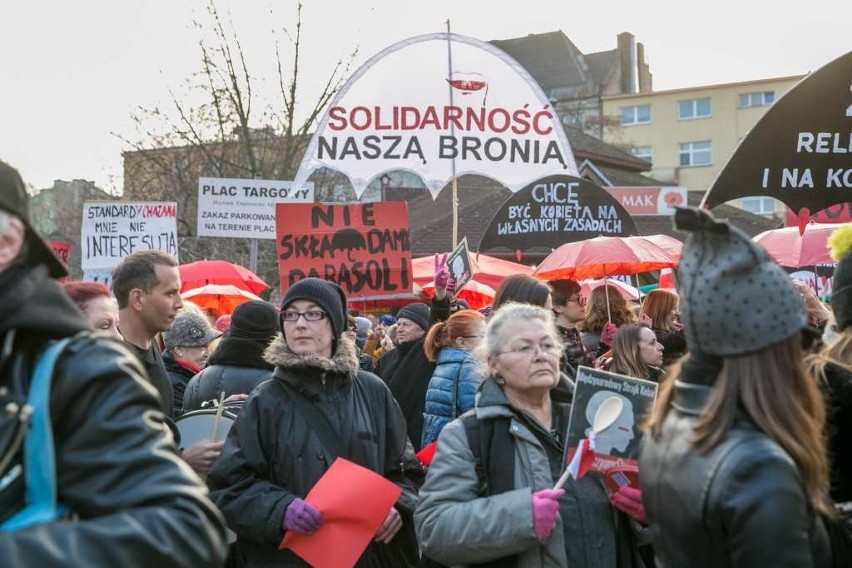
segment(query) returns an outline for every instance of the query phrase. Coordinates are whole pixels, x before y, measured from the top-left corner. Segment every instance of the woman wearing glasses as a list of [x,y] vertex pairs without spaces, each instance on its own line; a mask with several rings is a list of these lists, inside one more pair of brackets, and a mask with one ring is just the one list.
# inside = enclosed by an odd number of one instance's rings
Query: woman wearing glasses
[[474,411],[448,424],[441,433],[414,518],[421,548],[428,557],[449,565],[486,563],[490,566],[531,566],[642,567],[626,517],[611,506],[600,478],[594,473],[567,482],[564,489],[552,489],[565,468],[563,434],[566,430],[571,406],[556,387],[560,382],[559,361],[563,348],[550,311],[531,305],[510,303],[502,306],[489,320],[481,350],[490,375],[485,379]]
[[382,475],[402,488],[402,493],[362,555],[358,566],[412,566],[419,558],[411,517],[417,498],[416,487],[422,476],[422,469],[407,438],[404,417],[387,387],[373,374],[360,370],[354,343],[346,335],[346,297],[336,284],[309,277],[289,287],[281,305],[281,333],[266,351],[266,360],[275,365],[273,378],[254,389],[228,434],[221,456],[208,476],[211,494],[236,536],[240,566],[278,566],[305,565],[292,551],[278,551],[278,545],[286,531],[310,536],[325,523],[322,512],[303,499],[339,456]]

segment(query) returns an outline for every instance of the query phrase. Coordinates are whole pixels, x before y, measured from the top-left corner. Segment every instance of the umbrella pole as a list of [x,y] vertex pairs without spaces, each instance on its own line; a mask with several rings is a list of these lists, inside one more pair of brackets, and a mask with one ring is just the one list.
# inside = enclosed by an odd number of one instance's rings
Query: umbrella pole
[[608,292],[608,277],[605,277],[604,288],[605,286],[606,305],[607,309],[608,321],[610,323],[612,322],[611,317],[610,304]]

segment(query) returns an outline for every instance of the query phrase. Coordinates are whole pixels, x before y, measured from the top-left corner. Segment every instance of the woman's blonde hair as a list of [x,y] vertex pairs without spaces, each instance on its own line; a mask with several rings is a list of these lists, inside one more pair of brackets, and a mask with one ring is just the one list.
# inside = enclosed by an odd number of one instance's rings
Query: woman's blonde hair
[[658,288],[649,292],[642,304],[642,311],[651,318],[653,328],[668,331],[673,330],[670,320],[669,315],[677,308],[679,301],[678,295],[673,291]]
[[[693,446],[701,453],[709,452],[723,440],[739,411],[744,411],[761,431],[783,448],[794,461],[801,475],[811,504],[816,510],[830,514],[832,510],[826,500],[829,487],[829,467],[823,434],[826,416],[822,396],[812,375],[805,368],[800,334],[795,335],[756,353],[724,358],[721,372],[713,385],[713,391],[694,428]],[[671,405],[675,384],[681,373],[682,363],[678,363],[661,385],[657,402],[646,425],[652,437],[658,438],[662,431],[664,419]]]
[[[586,308],[586,318],[577,324],[577,329],[585,332],[600,333],[605,325],[609,320],[608,316],[610,316],[613,324],[619,327],[624,324],[635,323],[637,319],[632,308],[618,291],[614,285],[605,284],[592,290]],[[609,304],[609,310],[607,306],[607,300]]]

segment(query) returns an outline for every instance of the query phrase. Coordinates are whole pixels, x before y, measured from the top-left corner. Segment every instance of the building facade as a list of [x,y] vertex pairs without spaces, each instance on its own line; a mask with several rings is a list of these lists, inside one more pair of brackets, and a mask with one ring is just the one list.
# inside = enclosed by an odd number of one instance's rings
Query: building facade
[[[603,113],[618,122],[621,128],[604,130],[604,141],[629,149],[633,155],[651,162],[653,167],[647,175],[663,183],[687,187],[690,191],[705,192],[712,184],[743,138],[775,102],[801,80],[803,75],[644,93],[612,95],[603,97]],[[739,200],[735,205],[754,214],[783,217],[784,207],[771,198],[753,197]]]

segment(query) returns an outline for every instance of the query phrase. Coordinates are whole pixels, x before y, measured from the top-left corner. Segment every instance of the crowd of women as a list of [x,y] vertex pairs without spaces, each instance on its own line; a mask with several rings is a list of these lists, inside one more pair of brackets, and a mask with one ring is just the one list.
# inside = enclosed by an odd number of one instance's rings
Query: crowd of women
[[[206,483],[236,537],[231,560],[246,566],[304,565],[300,558],[277,545],[287,531],[309,536],[324,526],[324,513],[305,498],[335,457],[344,457],[378,473],[400,486],[402,493],[359,560],[358,566],[458,565],[624,567],[843,566],[849,561],[849,529],[852,516],[852,459],[843,447],[852,427],[852,250],[852,227],[840,228],[834,241],[838,261],[830,307],[790,277],[744,234],[700,210],[680,209],[675,222],[687,235],[678,272],[678,291],[656,289],[634,306],[612,286],[600,286],[586,299],[576,281],[544,282],[523,275],[506,278],[486,315],[454,302],[445,274],[436,274],[436,295],[431,305],[416,303],[379,318],[350,315],[342,290],[332,283],[309,278],[290,287],[278,310],[253,304],[236,312],[224,336],[199,314],[187,311],[163,339],[177,407],[189,411],[225,394],[241,409]],[[610,491],[596,471],[555,489],[565,469],[567,423],[571,409],[575,375],[580,364],[660,383],[659,396],[646,424],[639,464],[640,486]],[[113,318],[94,292],[70,285],[67,291],[100,330],[115,329]],[[256,346],[246,362],[249,340]]]

